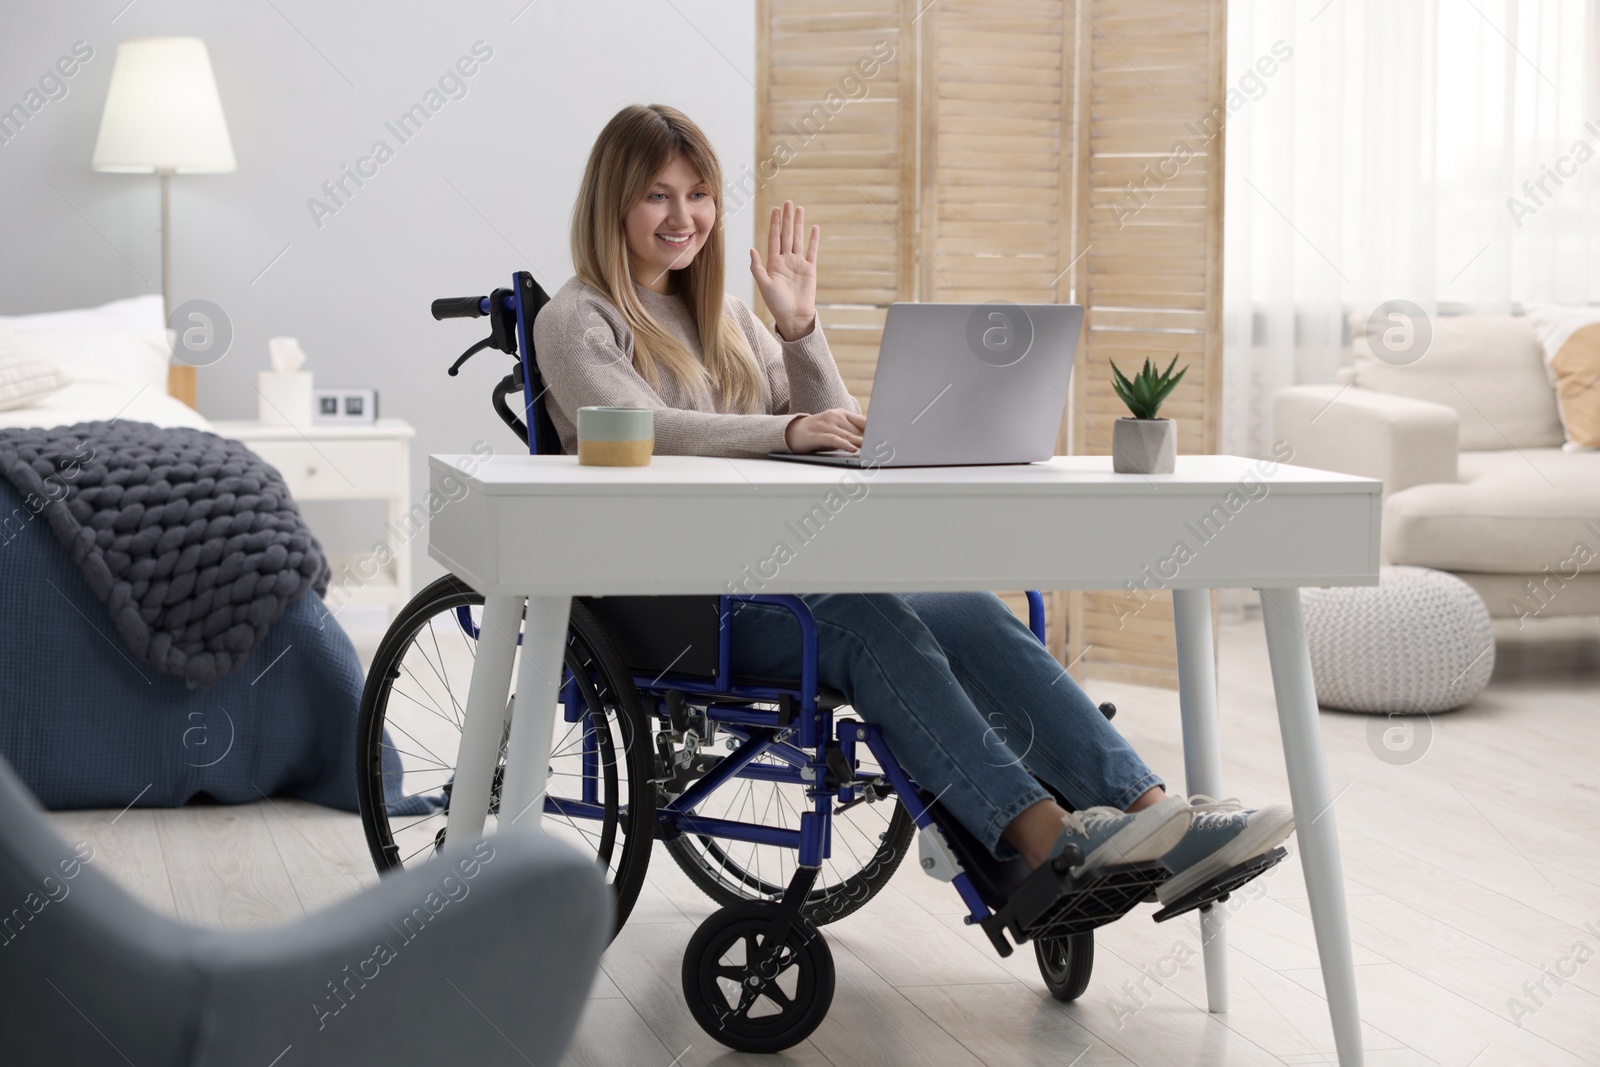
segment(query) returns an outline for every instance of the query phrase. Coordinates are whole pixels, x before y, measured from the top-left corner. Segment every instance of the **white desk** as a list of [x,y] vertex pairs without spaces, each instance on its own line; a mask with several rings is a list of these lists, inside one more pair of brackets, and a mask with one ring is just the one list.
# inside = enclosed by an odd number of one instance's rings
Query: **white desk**
[[[517,706],[538,711],[512,716],[501,810],[529,827],[538,824],[570,603],[573,595],[953,591],[1008,589],[1118,589],[1150,572],[1174,592],[1187,792],[1223,795],[1208,588],[1249,587],[1259,590],[1302,862],[1340,1063],[1361,1063],[1360,1028],[1331,790],[1326,775],[1298,587],[1378,583],[1380,481],[1229,456],[1180,456],[1172,476],[1113,475],[1108,457],[1064,457],[1025,467],[912,469],[861,472],[774,461],[658,456],[648,468],[579,467],[574,457],[430,457],[430,479],[438,493],[455,501],[431,520],[429,553],[486,597],[485,618],[469,693],[453,795],[450,840],[464,841],[483,828],[520,620],[524,637]],[[1209,1009],[1227,1010],[1222,908],[1202,919]],[[446,476],[466,481],[466,496],[440,483]],[[457,468],[469,460],[479,467],[470,478]]]

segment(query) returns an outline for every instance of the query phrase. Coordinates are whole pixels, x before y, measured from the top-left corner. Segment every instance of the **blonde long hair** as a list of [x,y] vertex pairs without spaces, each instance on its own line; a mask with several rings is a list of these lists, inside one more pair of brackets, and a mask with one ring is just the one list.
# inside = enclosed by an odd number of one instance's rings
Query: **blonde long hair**
[[[706,136],[692,120],[669,105],[632,105],[619,111],[600,132],[587,162],[571,224],[572,257],[578,279],[609,297],[633,332],[633,366],[653,388],[658,388],[663,370],[694,391],[706,390],[728,410],[744,413],[766,409],[766,383],[746,337],[724,308],[725,261],[721,166]],[[672,271],[699,334],[703,363],[650,314],[633,289],[624,218],[676,155],[695,167],[708,185],[717,213],[716,223],[689,267]]]

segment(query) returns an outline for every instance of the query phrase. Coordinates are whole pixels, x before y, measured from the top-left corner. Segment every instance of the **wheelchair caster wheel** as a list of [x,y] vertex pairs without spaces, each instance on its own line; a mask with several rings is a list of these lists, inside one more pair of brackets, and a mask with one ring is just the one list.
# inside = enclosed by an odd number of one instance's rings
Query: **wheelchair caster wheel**
[[758,902],[723,907],[703,922],[686,947],[682,968],[682,982],[686,1002],[697,1023],[712,1037],[735,1050],[756,1053],[776,1052],[793,1046],[811,1034],[825,1017],[834,993],[835,975],[831,952],[821,934],[804,922],[787,924],[785,940],[771,952],[768,945],[771,926],[778,913],[778,905]]
[[1034,939],[1036,959],[1045,984],[1054,998],[1063,1001],[1075,1001],[1086,989],[1091,976],[1094,959],[1094,940],[1092,932],[1052,937],[1047,936]]

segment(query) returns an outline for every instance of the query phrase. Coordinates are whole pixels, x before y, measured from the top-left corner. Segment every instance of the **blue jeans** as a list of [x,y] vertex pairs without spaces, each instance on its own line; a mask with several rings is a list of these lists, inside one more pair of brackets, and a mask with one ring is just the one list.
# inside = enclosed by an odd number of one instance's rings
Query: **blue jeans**
[[[817,624],[819,683],[842,692],[861,717],[880,726],[891,751],[920,787],[939,797],[941,804],[999,858],[1016,854],[999,837],[1015,816],[1049,795],[1033,775],[1055,787],[1075,810],[1102,804],[1122,810],[1151,788],[1163,784],[1027,627],[993,593],[926,593],[918,594],[816,594],[804,596]],[[731,656],[735,672],[770,677],[799,678],[801,646],[798,624],[787,608],[743,602],[732,609]]]

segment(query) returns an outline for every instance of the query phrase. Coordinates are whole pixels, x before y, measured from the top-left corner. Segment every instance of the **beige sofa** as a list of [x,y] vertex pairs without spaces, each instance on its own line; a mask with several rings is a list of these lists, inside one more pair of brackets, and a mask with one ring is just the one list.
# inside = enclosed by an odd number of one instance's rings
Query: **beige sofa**
[[1365,320],[1352,317],[1355,359],[1334,384],[1282,389],[1274,398],[1274,435],[1294,448],[1293,464],[1375,477],[1383,480],[1382,562],[1417,565],[1454,573],[1477,589],[1494,617],[1526,619],[1565,615],[1600,615],[1600,450],[1566,451],[1554,393],[1532,325],[1523,317],[1437,317],[1431,321],[1432,339],[1420,359],[1383,349],[1381,337],[1367,337]]

